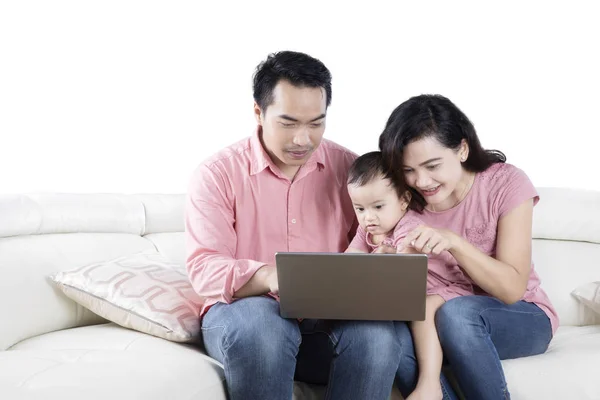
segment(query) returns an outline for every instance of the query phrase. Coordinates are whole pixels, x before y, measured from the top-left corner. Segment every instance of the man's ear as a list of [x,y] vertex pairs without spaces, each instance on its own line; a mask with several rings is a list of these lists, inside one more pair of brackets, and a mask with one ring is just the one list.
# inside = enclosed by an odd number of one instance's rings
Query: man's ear
[[408,207],[410,203],[412,196],[411,192],[408,190],[406,190],[402,196],[401,201],[401,207],[404,212]]
[[254,115],[258,125],[263,125],[263,114],[261,109],[259,105],[255,102],[254,103]]

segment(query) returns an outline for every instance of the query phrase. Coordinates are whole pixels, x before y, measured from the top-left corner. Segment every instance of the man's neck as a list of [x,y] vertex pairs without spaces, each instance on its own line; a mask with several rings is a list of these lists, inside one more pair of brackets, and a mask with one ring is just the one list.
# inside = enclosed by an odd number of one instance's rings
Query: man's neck
[[293,166],[285,165],[286,164],[277,167],[280,169],[284,176],[288,177],[292,182],[300,169],[300,166]]

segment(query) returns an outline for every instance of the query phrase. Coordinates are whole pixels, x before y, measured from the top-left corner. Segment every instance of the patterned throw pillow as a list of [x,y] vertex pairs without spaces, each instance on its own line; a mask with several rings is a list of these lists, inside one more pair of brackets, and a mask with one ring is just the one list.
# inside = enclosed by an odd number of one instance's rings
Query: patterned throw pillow
[[576,298],[583,304],[588,307],[592,310],[599,314],[600,314],[600,281],[595,282],[591,282],[578,287],[572,291],[572,295]]
[[97,263],[54,274],[51,278],[66,296],[104,318],[122,326],[176,342],[191,342],[198,339],[200,328],[199,314],[201,302],[199,297],[194,291],[184,270],[179,266],[169,262],[156,251],[145,251],[137,254],[122,257],[106,262]]

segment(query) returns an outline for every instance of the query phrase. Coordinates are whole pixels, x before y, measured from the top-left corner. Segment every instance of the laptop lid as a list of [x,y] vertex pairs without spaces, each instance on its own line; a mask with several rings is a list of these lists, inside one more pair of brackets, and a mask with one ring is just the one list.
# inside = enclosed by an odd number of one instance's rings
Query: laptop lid
[[364,320],[392,320],[407,321],[424,320],[427,276],[427,256],[423,254],[375,254],[353,253],[312,253],[278,252],[275,257],[278,276],[280,303],[280,315],[285,318]]

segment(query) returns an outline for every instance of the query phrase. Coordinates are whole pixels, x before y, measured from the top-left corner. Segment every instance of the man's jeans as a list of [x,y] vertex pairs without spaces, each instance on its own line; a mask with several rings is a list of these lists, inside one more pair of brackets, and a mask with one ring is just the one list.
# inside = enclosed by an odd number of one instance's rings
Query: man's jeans
[[[436,313],[435,322],[444,354],[445,360],[449,363],[459,385],[466,398],[482,400],[511,399],[500,360],[536,355],[545,352],[552,337],[551,324],[546,314],[534,304],[523,301],[508,305],[492,297],[482,296],[466,296],[453,299],[444,304]],[[397,384],[404,397],[411,393],[417,384],[418,370],[411,333],[406,323],[396,322],[396,329],[402,348],[402,355],[397,375]],[[445,399],[457,399],[456,395],[443,373],[441,379]]]
[[294,380],[327,385],[326,399],[352,400],[388,400],[402,352],[393,322],[304,320],[300,323],[294,319],[280,318],[278,302],[268,297],[250,297],[228,304],[218,303],[212,306],[202,320],[202,331],[205,348],[210,356],[224,364],[225,378],[230,399],[283,400],[292,398]]

